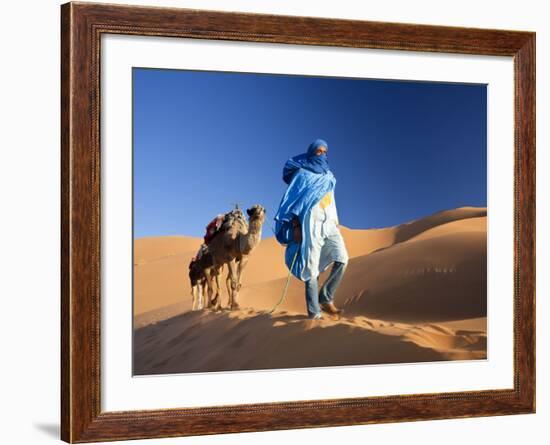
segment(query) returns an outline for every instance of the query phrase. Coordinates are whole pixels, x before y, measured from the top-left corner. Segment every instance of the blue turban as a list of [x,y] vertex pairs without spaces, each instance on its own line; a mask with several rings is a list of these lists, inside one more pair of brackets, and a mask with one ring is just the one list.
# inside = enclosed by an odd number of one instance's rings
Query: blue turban
[[314,173],[326,173],[330,171],[326,154],[316,155],[315,152],[321,145],[328,149],[328,143],[322,139],[317,139],[309,145],[307,152],[290,158],[286,163],[283,170],[283,179],[286,184],[290,184],[291,181],[294,174],[298,169],[303,168]]

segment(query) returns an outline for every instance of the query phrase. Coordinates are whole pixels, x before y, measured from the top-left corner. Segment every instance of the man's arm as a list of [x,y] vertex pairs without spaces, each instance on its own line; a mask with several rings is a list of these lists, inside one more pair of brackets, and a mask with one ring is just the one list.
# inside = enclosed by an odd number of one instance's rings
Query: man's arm
[[301,243],[302,239],[302,234],[301,225],[299,220],[296,216],[292,219],[293,233],[294,241],[298,243]]

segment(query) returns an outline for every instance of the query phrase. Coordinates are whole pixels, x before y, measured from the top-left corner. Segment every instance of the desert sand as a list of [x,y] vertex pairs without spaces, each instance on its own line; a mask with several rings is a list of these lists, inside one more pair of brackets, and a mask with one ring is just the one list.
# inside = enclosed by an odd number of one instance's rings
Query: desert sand
[[[460,207],[390,228],[358,230],[340,226],[350,257],[347,270],[336,297],[336,305],[344,309],[343,317],[312,321],[306,318],[304,284],[292,276],[285,302],[272,314],[267,313],[281,297],[288,272],[283,260],[284,249],[273,237],[264,239],[253,253],[245,270],[239,299],[242,309],[237,311],[191,311],[191,296],[187,272],[189,262],[203,239],[188,237],[159,237],[136,239],[134,251],[134,375],[258,369],[482,359],[486,358],[486,245],[487,223],[486,208]],[[222,302],[227,303],[227,293],[223,287]],[[328,270],[321,275],[321,284],[328,274]]]

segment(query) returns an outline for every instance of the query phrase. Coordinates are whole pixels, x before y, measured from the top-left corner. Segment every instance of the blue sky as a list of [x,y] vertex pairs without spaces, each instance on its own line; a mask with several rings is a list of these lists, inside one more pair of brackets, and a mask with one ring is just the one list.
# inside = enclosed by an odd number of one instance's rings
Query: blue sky
[[486,206],[487,195],[486,182],[486,85],[233,73],[133,68],[133,87],[134,237],[173,235],[203,236],[206,225],[216,214],[226,212],[237,202],[244,208],[259,203],[268,210],[263,236],[272,236],[273,217],[286,187],[282,180],[282,168],[288,158],[303,152],[314,139],[321,138],[328,142],[328,161],[337,180],[335,194],[340,223],[350,228],[375,228],[396,225],[446,209],[467,205]]

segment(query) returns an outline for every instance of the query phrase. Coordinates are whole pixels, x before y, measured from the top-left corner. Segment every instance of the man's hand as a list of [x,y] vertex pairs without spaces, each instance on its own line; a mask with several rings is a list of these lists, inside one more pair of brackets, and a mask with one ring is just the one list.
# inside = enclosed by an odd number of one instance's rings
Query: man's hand
[[302,232],[300,223],[298,219],[294,218],[292,221],[294,242],[295,241],[297,243],[301,243],[302,239]]

